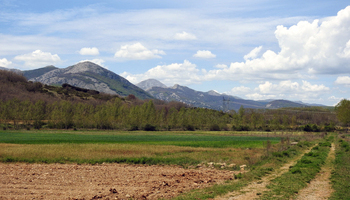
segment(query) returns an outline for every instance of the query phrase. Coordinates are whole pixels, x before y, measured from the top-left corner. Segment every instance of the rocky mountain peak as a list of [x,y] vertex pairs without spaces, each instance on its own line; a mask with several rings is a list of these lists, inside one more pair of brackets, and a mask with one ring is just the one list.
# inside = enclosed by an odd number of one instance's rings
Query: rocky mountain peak
[[142,89],[146,91],[152,89],[153,87],[157,87],[166,88],[168,87],[159,81],[155,79],[149,79],[145,80],[135,85]]
[[100,74],[106,71],[104,68],[92,62],[88,61],[83,61],[85,62],[80,62],[72,66],[68,67],[65,73],[67,74],[70,73],[77,73],[88,72],[86,71],[92,72],[98,74]]
[[181,86],[179,84],[175,84],[172,88],[173,89],[179,89]]
[[209,92],[208,90],[208,94],[214,96],[221,96],[221,94],[214,90],[210,90]]

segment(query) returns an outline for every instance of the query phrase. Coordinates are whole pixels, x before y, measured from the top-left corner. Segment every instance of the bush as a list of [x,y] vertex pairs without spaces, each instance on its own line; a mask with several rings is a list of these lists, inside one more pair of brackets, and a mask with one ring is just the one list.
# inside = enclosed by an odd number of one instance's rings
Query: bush
[[146,124],[143,128],[144,131],[156,131],[156,126],[154,126],[150,124]]
[[212,126],[211,124],[209,130],[212,131],[220,131],[221,130],[219,126],[219,125],[216,124],[212,124]]
[[37,121],[34,121],[33,125],[34,129],[38,129],[38,131],[41,127],[42,128],[43,123],[39,120],[35,120]]
[[240,125],[236,127],[234,126],[231,128],[235,131],[249,131],[250,130],[249,126]]
[[136,125],[131,125],[128,130],[129,131],[135,131],[139,130],[138,126]]
[[193,125],[186,125],[185,128],[185,130],[190,131],[195,131],[195,129]]

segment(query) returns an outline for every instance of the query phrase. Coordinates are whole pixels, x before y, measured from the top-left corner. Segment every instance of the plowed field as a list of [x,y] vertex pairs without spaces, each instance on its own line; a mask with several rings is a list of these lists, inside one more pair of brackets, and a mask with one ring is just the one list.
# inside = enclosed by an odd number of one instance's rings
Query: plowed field
[[205,168],[193,169],[186,169],[176,166],[157,166],[137,165],[115,164],[88,165],[66,164],[30,164],[16,163],[8,164],[0,163],[0,199],[127,199],[131,198],[136,199],[149,199],[168,198],[176,196],[191,189],[204,187],[233,178],[233,172],[225,170],[218,170]]

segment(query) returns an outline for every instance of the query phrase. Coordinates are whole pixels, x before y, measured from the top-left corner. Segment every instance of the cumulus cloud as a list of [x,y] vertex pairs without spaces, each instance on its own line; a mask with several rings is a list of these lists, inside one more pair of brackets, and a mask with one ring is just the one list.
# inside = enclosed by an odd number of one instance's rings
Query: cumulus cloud
[[246,60],[251,59],[255,59],[258,55],[260,52],[262,48],[262,46],[261,46],[254,48],[251,52],[244,56],[245,61]]
[[266,81],[254,89],[255,93],[251,94],[246,94],[245,96],[251,99],[258,100],[273,98],[302,99],[308,99],[312,98],[313,99],[317,98],[324,93],[329,91],[331,89],[323,85],[311,84],[310,82],[302,80],[302,84],[296,82],[292,82],[290,79],[285,81],[281,81],[276,84]]
[[197,52],[197,53],[193,55],[193,57],[200,58],[208,59],[210,58],[214,58],[217,56],[212,53],[210,52],[212,51],[204,50],[200,50],[198,51]]
[[43,67],[48,65],[52,65],[61,62],[61,61],[60,57],[56,54],[52,54],[49,52],[44,52],[40,50],[36,50],[31,53],[17,56],[16,55],[15,60],[24,61],[26,66],[32,68]]
[[7,67],[12,64],[12,62],[7,60],[6,58],[2,58],[4,59],[0,59],[0,66],[3,67]]
[[84,62],[89,61],[94,63],[98,65],[107,69],[109,69],[105,66],[104,65],[103,63],[106,62],[102,59],[94,59],[90,60],[83,60],[79,62]]
[[159,65],[149,70],[143,74],[132,74],[125,72],[121,74],[124,77],[133,83],[137,83],[147,79],[153,78],[159,80],[167,85],[177,84],[181,84],[185,85],[188,84],[201,82],[201,77],[199,73],[202,73],[202,70],[198,69],[196,65],[187,60],[182,63],[174,63],[167,65]]
[[99,55],[99,50],[95,47],[91,47],[93,48],[82,48],[79,52],[80,55]]
[[188,33],[184,31],[181,33],[176,33],[175,37],[173,37],[177,40],[196,40],[197,38],[195,35]]
[[350,77],[348,76],[341,76],[337,78],[335,82],[336,84],[350,86]]
[[261,46],[254,49],[244,57],[245,62],[235,62],[231,63],[230,67],[222,69],[215,69],[208,72],[207,79],[216,79],[237,80],[240,76],[246,79],[257,79],[262,80],[268,78],[280,79],[293,78],[299,78],[308,73],[312,74],[340,74],[345,73],[349,70],[343,66],[348,66],[350,61],[350,5],[344,9],[338,12],[337,16],[327,18],[320,20],[315,20],[312,22],[302,21],[288,28],[282,25],[278,26],[275,32],[275,36],[278,42],[280,49],[279,53],[271,50],[267,50],[258,57],[262,48]]
[[145,60],[157,58],[161,58],[160,54],[161,55],[165,55],[165,52],[161,50],[153,49],[155,50],[150,50],[145,47],[140,43],[136,43],[134,44],[121,46],[120,50],[116,52],[114,57],[119,58],[123,58],[133,60]]
[[213,67],[223,69],[229,67],[227,65],[223,64],[218,64]]
[[240,87],[235,87],[231,89],[231,93],[234,94],[245,94],[251,92],[251,88],[243,86],[238,86]]

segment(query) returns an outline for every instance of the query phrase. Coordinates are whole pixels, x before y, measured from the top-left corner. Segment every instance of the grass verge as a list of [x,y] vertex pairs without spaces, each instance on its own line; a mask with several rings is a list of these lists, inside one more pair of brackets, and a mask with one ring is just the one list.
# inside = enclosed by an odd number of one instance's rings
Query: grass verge
[[343,140],[339,140],[336,147],[335,170],[332,172],[331,179],[334,191],[329,199],[333,200],[344,199],[350,199],[350,150],[350,146],[348,142]]
[[303,150],[312,145],[310,142],[300,142],[298,146],[289,147],[288,149],[280,152],[271,153],[269,156],[264,156],[261,161],[252,166],[249,171],[243,174],[234,175],[233,180],[227,182],[223,184],[217,184],[211,187],[207,188],[194,190],[174,198],[174,200],[187,200],[210,199],[228,193],[228,192],[237,191],[248,185],[252,181],[260,180],[264,176],[271,173],[276,169],[280,168],[281,166],[300,154]]
[[316,146],[308,153],[303,156],[297,163],[296,165],[292,166],[288,172],[279,177],[271,181],[271,183],[266,187],[271,190],[264,192],[260,199],[289,199],[298,193],[299,190],[307,186],[307,185],[316,175],[321,169],[321,166],[324,164],[331,146],[331,141],[324,141],[326,142],[321,142]]

